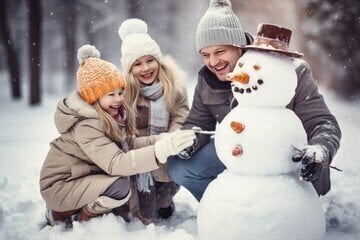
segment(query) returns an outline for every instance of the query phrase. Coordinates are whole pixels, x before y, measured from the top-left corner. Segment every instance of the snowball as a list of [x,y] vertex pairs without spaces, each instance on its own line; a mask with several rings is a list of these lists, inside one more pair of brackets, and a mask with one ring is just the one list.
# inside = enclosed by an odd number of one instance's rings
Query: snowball
[[321,204],[315,191],[311,183],[299,181],[298,179],[289,175],[284,175],[269,177],[250,175],[237,175],[226,171],[219,175],[216,180],[212,181],[206,190],[200,203],[197,220],[200,239],[212,240],[232,240],[237,239],[266,240],[270,239],[275,240],[291,239],[304,240],[317,240],[324,239],[325,231],[325,216]]
[[[294,95],[297,84],[296,66],[290,57],[278,53],[262,52],[249,49],[238,61],[232,74],[246,73],[248,76],[248,83],[241,83],[237,81],[232,81],[232,89],[235,97],[241,106],[266,107],[280,107],[284,108],[291,100]],[[234,92],[235,88],[239,89],[243,89],[244,93]],[[254,65],[259,67],[259,69],[255,69]],[[260,79],[263,83],[258,83]]]
[[[226,167],[233,172],[241,174],[258,174],[267,175],[290,174],[296,174],[300,166],[291,160],[294,153],[294,147],[306,145],[307,141],[307,137],[305,131],[301,122],[294,112],[285,108],[249,108],[237,106],[231,111],[216,128],[215,137],[215,143],[217,154]],[[241,122],[245,127],[241,133],[236,133],[231,127],[231,122]],[[232,156],[232,149],[236,146],[241,146],[244,154],[236,156]]]

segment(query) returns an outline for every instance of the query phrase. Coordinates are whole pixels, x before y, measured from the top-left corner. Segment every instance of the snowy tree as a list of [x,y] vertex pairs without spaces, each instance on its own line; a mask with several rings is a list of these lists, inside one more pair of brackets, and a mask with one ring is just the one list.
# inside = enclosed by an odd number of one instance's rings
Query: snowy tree
[[360,91],[360,62],[360,50],[359,46],[360,38],[360,2],[351,0],[302,0],[306,16],[306,23],[304,27],[305,33],[309,40],[317,44],[326,51],[328,58],[334,62],[337,67],[336,69],[329,67],[326,71],[332,71],[332,77],[330,86],[345,96],[352,96]]
[[3,44],[3,48],[5,49],[6,55],[6,61],[9,71],[10,83],[11,91],[11,95],[13,99],[17,99],[21,98],[21,88],[20,79],[21,81],[20,74],[20,69],[19,58],[17,54],[18,49],[18,44],[13,40],[14,36],[12,36],[9,25],[8,20],[8,12],[9,6],[7,5],[7,1],[0,1],[0,40]]
[[65,88],[69,91],[75,88],[76,84],[76,76],[77,64],[76,60],[77,34],[77,17],[79,13],[77,3],[76,1],[63,1],[61,9],[63,11],[64,17],[62,20],[64,33],[65,60],[64,64],[65,68],[65,84],[66,82]]
[[41,70],[40,72],[41,66],[41,35],[42,9],[40,0],[30,0],[29,3],[29,29],[28,27],[29,35],[28,43],[29,47],[29,56],[30,60],[29,64],[30,76],[30,98],[29,100],[31,105],[35,105],[41,103]]

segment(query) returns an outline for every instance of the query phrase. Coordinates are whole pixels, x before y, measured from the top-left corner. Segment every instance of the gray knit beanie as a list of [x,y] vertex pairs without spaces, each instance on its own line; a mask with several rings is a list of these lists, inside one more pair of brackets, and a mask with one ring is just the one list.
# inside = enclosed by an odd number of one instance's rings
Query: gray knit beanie
[[228,0],[210,0],[209,7],[204,15],[199,22],[196,34],[196,47],[199,52],[202,48],[214,45],[231,45],[239,47],[246,45],[246,39],[244,31],[242,27],[239,19],[234,13],[231,8],[231,2]]

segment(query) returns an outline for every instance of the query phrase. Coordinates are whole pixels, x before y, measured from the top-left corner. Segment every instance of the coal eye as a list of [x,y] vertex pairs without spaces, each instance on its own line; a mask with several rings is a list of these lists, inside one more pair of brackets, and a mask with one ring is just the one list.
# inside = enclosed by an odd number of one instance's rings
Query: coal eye
[[255,65],[252,67],[256,70],[259,70],[261,68],[260,65]]
[[241,63],[240,61],[238,64],[239,67],[242,67],[243,65],[242,61]]

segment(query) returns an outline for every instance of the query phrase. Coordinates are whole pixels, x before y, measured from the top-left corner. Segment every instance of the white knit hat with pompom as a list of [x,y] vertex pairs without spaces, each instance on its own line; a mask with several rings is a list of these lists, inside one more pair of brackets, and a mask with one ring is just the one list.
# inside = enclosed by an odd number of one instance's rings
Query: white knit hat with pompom
[[121,50],[121,62],[124,73],[129,73],[131,69],[132,64],[139,58],[146,55],[150,55],[154,57],[159,61],[161,56],[161,51],[159,46],[147,33],[148,28],[146,22],[140,19],[133,18],[124,21],[120,26],[118,32],[120,37],[122,41]]

